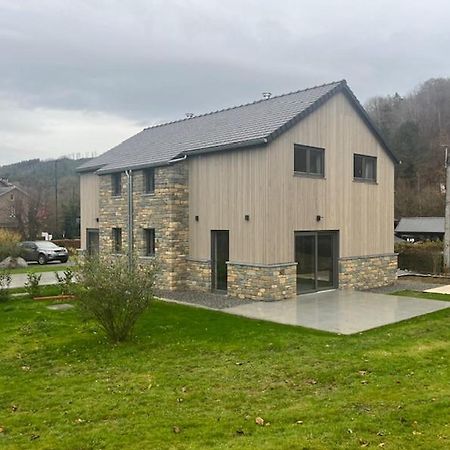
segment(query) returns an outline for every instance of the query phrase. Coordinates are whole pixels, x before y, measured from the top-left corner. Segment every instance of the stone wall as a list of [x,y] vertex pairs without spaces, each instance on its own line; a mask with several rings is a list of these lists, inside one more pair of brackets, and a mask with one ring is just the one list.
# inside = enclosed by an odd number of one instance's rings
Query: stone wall
[[[184,288],[186,278],[186,258],[188,251],[188,168],[186,163],[182,162],[171,165],[155,168],[155,192],[147,195],[144,191],[144,171],[137,171],[133,173],[133,231],[134,251],[139,255],[145,255],[145,229],[155,228],[155,257],[160,267],[160,274],[158,278],[158,287],[171,290]],[[112,239],[112,228],[117,227],[122,228],[122,243],[123,253],[127,252],[128,227],[127,222],[128,211],[127,178],[122,172],[122,191],[120,196],[116,197],[112,196],[111,175],[100,175],[100,213],[99,218],[100,240],[100,253],[111,253],[113,244]],[[152,260],[143,257],[143,261]]]
[[254,265],[228,262],[228,295],[242,299],[263,300],[279,300],[291,298],[296,296],[296,263],[273,265]]
[[339,288],[368,289],[393,284],[397,278],[397,254],[385,254],[383,255],[378,255],[359,257],[341,258],[339,261]]
[[211,262],[208,260],[196,260],[187,258],[187,271],[186,288],[199,291],[207,292],[211,290]]

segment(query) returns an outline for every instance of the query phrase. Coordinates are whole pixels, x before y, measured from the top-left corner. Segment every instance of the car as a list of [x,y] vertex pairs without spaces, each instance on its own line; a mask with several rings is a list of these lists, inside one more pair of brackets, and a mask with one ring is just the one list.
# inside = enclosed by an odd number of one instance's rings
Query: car
[[49,241],[27,241],[20,244],[23,251],[23,258],[28,262],[38,262],[41,266],[51,261],[59,261],[63,263],[67,262],[69,257],[67,249],[59,246]]

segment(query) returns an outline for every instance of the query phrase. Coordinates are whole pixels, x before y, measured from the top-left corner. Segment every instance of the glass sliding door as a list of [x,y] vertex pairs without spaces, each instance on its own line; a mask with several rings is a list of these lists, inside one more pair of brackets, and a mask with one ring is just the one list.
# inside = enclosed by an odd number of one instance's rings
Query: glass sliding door
[[337,284],[338,232],[299,232],[295,234],[295,259],[297,263],[297,292],[300,293],[336,288]]
[[295,248],[297,267],[297,292],[303,292],[314,291],[316,287],[315,281],[316,277],[315,272],[315,235],[295,235]]
[[334,287],[334,279],[335,261],[334,248],[335,246],[334,241],[335,235],[323,233],[317,233],[317,271],[316,275],[317,281],[317,285],[316,289],[330,289]]

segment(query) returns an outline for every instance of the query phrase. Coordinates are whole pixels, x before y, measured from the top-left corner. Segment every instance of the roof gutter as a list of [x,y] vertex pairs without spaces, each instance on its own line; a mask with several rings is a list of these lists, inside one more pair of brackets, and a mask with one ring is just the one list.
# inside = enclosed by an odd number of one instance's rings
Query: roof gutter
[[268,139],[266,137],[260,138],[249,140],[236,142],[231,144],[222,145],[213,147],[208,147],[200,149],[188,151],[186,154],[187,156],[217,152],[218,151],[231,150],[244,148],[255,147],[265,145],[268,143]]
[[187,158],[187,154],[183,154],[185,155],[179,158],[173,159],[169,161],[169,164],[171,164],[186,160]]

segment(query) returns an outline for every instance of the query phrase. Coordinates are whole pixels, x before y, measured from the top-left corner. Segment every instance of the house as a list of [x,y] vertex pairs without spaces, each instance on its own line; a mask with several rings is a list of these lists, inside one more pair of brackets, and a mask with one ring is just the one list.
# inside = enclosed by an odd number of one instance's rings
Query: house
[[128,230],[132,229],[132,245],[144,260],[157,257],[161,266],[160,285],[167,289],[220,290],[239,298],[261,300],[290,298],[299,293],[335,288],[368,288],[392,283],[396,277],[397,259],[393,251],[394,189],[394,166],[397,161],[345,81],[340,81],[148,128],[80,167],[82,249],[104,253],[126,253],[129,240]]
[[7,179],[0,178],[0,229],[7,229],[23,233],[25,232],[25,227],[28,203],[28,194],[20,188],[11,183]]
[[395,229],[396,236],[413,242],[419,240],[419,241],[428,240],[443,240],[445,229],[445,217],[402,217]]

